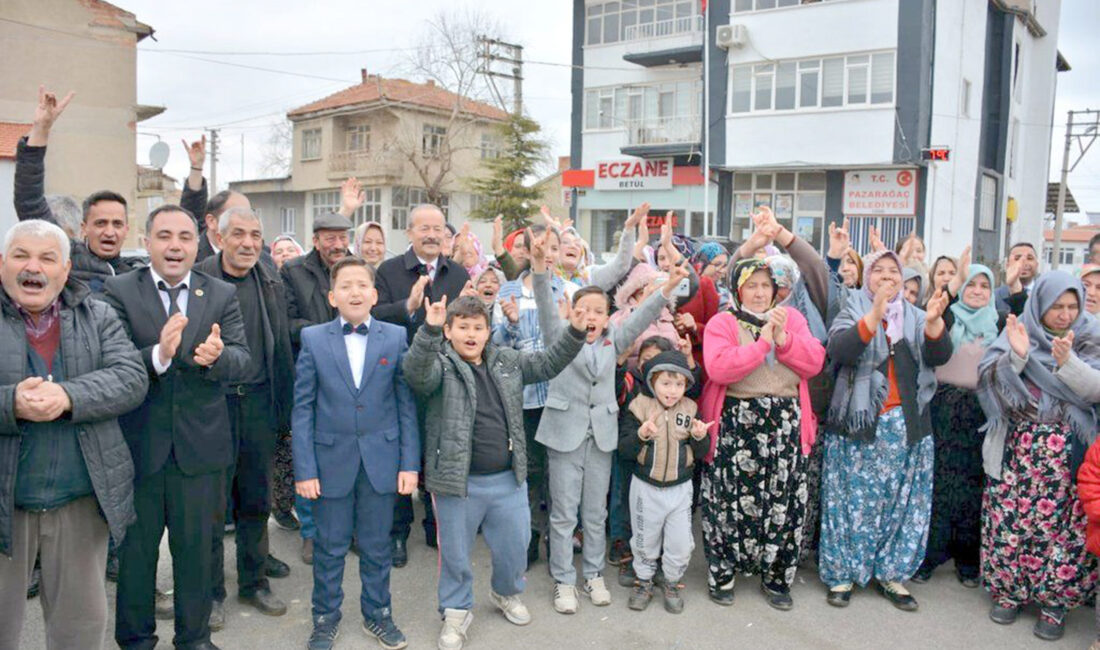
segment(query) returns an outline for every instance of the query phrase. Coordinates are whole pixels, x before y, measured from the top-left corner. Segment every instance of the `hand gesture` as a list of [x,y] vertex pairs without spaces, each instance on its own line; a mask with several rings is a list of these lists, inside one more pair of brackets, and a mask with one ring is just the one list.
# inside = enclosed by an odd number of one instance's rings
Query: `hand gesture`
[[698,440],[707,435],[709,429],[715,422],[705,422],[701,419],[693,418],[691,428],[691,436]]
[[916,233],[914,229],[906,238],[903,243],[899,256],[903,265],[908,264],[915,253],[913,251],[916,240]]
[[310,479],[308,480],[295,482],[295,490],[298,495],[306,499],[313,500],[318,499],[321,495],[320,483],[319,479]]
[[1006,267],[1005,276],[1005,282],[1009,289],[1010,293],[1015,294],[1020,292],[1023,288],[1020,280],[1021,264],[1019,261],[1010,261]]
[[167,365],[175,355],[181,342],[182,333],[188,322],[188,318],[179,311],[167,320],[160,333],[158,354],[161,365]]
[[697,325],[692,314],[688,313],[679,313],[674,316],[673,322],[676,329],[682,335],[695,332]]
[[1072,348],[1075,336],[1074,332],[1070,329],[1064,337],[1057,337],[1052,340],[1052,355],[1056,362],[1058,367],[1062,367],[1068,360],[1072,352]]
[[651,440],[658,434],[658,428],[656,424],[656,420],[661,413],[656,412],[639,426],[638,433],[638,437],[642,440],[646,441]]
[[633,254],[633,258],[641,262],[648,262],[645,255],[645,249],[649,244],[649,232],[647,224],[643,221],[636,226],[637,230],[636,242],[634,246]]
[[519,310],[516,301],[515,296],[511,296],[508,300],[500,300],[499,302],[502,312],[509,322],[516,325],[519,321]]
[[560,232],[562,229],[562,224],[557,219],[552,216],[550,208],[546,205],[542,205],[540,208],[540,212],[548,229],[552,228],[556,229]]
[[15,386],[15,414],[18,419],[37,422],[48,422],[58,419],[64,413],[72,408],[71,401],[67,393],[59,384],[44,380],[40,377],[28,377]]
[[841,259],[851,247],[850,240],[849,227],[850,221],[846,216],[841,227],[837,227],[836,222],[830,222],[829,227],[829,246],[827,256],[832,259]]
[[648,214],[650,209],[650,204],[647,202],[643,202],[633,211],[624,224],[624,228],[628,228],[637,227],[645,222],[645,218]]
[[872,252],[878,252],[886,250],[886,246],[881,239],[878,230],[874,225],[869,228],[869,242]]
[[503,242],[503,215],[498,214],[493,223],[492,237],[491,244],[494,255],[498,257],[504,253],[505,249]]
[[341,186],[341,206],[340,213],[348,217],[354,214],[366,201],[366,195],[362,185],[356,177],[348,177]]
[[402,471],[398,473],[398,481],[397,492],[401,495],[411,495],[417,487],[418,483],[418,472],[412,471]]
[[185,139],[180,139],[190,162],[191,170],[198,171],[203,168],[206,154],[206,137],[204,133],[200,139],[188,144]]
[[872,323],[868,323],[872,330],[876,328],[885,315],[887,305],[897,294],[901,286],[892,280],[887,279],[882,281],[874,295],[872,306],[869,314],[872,318]]
[[1030,341],[1026,326],[1021,322],[1017,318],[1014,314],[1010,314],[1007,318],[1005,328],[1006,336],[1012,349],[1020,358],[1027,359],[1030,351]]
[[957,260],[956,267],[957,271],[954,277],[948,282],[947,287],[950,296],[957,296],[964,285],[969,274],[969,270],[971,258],[971,246],[967,245]]
[[75,92],[71,91],[59,101],[55,93],[47,91],[44,85],[40,85],[38,91],[38,100],[34,115],[33,126],[43,132],[48,133],[55,121],[63,112],[75,95]]
[[443,295],[438,302],[432,303],[428,298],[424,298],[423,301],[426,312],[425,321],[427,325],[438,327],[442,327],[446,320],[447,295]]
[[769,320],[761,329],[760,334],[758,338],[767,342],[770,344],[774,345],[775,341],[775,335],[774,324]]
[[210,333],[203,343],[196,347],[194,358],[195,363],[201,366],[208,367],[212,366],[218,359],[224,349],[224,344],[220,336],[220,325],[216,323],[212,326]]
[[777,346],[781,346],[785,345],[787,338],[787,334],[785,328],[788,318],[788,311],[781,307],[772,310],[769,315],[769,323],[772,327],[772,333],[774,341]]
[[546,243],[549,230],[544,231],[540,236],[536,237],[532,236],[532,232],[529,228],[525,234],[525,241],[529,242],[529,253],[531,264],[531,269],[537,273],[542,273],[546,271]]
[[419,276],[417,281],[410,290],[410,294],[406,303],[406,310],[409,315],[413,315],[425,300],[425,290],[430,280],[430,276],[426,274]]
[[673,292],[679,283],[690,276],[690,272],[685,261],[671,267],[669,271],[669,276],[662,288],[662,292],[665,298],[671,298]]
[[941,319],[949,303],[949,294],[942,288],[937,288],[925,306],[926,318],[926,323],[932,323],[939,319]]
[[[570,318],[571,312],[570,301],[563,295],[557,302],[559,318],[563,320]],[[583,327],[579,327],[576,329],[584,329]]]
[[766,205],[759,205],[756,210],[751,216],[755,226],[759,229],[766,229],[770,232],[773,231],[777,234],[781,227],[774,215],[774,213],[770,207]]
[[477,297],[478,295],[474,284],[472,280],[468,280],[464,286],[460,293],[460,297]]
[[[568,307],[568,318],[571,325],[574,329],[584,332],[587,332],[587,312],[575,305]],[[564,305],[568,305],[562,300],[559,304],[559,309]]]

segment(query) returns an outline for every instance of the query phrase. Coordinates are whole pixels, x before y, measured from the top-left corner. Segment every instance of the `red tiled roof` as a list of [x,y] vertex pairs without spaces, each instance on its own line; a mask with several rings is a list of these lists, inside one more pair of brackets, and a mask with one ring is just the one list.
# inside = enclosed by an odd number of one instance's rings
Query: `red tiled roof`
[[458,100],[463,112],[491,120],[505,120],[510,116],[507,112],[485,103],[459,96],[431,82],[420,84],[401,79],[387,79],[377,75],[364,75],[362,83],[351,87],[319,100],[292,110],[288,113],[288,117],[293,118],[320,111],[347,106],[385,102],[413,105],[436,110],[450,111]]
[[18,141],[29,132],[32,125],[23,123],[0,122],[0,159],[15,159],[16,151]]
[[[1077,227],[1065,228],[1062,232],[1062,242],[1075,243],[1088,243],[1092,237],[1100,233],[1100,226],[1079,226]],[[1053,230],[1044,230],[1044,239],[1049,242],[1052,242],[1054,238]]]
[[82,4],[93,14],[92,24],[105,27],[110,27],[132,32],[138,36],[138,42],[153,33],[153,28],[137,20],[134,14],[103,0],[80,0]]

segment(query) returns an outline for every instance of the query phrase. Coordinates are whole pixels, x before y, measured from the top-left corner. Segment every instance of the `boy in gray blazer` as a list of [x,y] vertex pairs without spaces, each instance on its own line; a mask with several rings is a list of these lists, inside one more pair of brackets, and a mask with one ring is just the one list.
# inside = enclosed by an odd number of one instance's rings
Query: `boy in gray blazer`
[[[666,282],[619,326],[609,327],[610,298],[602,289],[593,286],[580,289],[573,296],[573,309],[584,313],[587,336],[582,352],[550,383],[546,405],[535,439],[547,447],[551,503],[550,524],[550,572],[555,581],[554,606],[559,613],[572,614],[577,610],[576,570],[573,563],[572,536],[577,524],[578,508],[585,533],[583,555],[584,591],[596,606],[610,605],[610,594],[601,575],[605,565],[606,543],[605,536],[606,504],[612,464],[612,452],[617,448],[618,408],[615,393],[616,359],[631,348],[634,342],[668,304],[674,289],[690,272],[682,265],[672,269]],[[544,238],[533,239],[530,247],[534,293],[539,315],[541,333],[547,345],[556,340],[568,323],[560,318],[551,291],[544,255]]]

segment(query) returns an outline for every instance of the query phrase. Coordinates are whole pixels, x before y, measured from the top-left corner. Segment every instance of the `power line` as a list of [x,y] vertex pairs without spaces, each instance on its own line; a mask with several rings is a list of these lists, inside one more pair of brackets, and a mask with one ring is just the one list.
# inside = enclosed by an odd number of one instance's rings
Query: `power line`
[[170,49],[137,48],[137,52],[157,52],[162,53],[231,56],[346,56],[377,53],[386,53],[396,51],[411,51],[419,48],[410,47],[406,48],[383,48],[359,50],[327,51],[307,51],[287,52],[265,51],[231,51]]
[[356,82],[343,78],[339,78],[327,77],[305,73],[294,72],[244,64],[235,63],[182,54],[173,53],[156,50],[140,50],[146,52],[154,52],[185,59],[200,61],[220,65],[286,75],[307,78],[344,83],[349,83],[353,84]]

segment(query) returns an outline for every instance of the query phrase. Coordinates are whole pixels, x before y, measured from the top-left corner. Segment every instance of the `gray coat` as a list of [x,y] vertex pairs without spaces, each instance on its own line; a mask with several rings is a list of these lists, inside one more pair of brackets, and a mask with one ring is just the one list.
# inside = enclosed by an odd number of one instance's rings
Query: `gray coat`
[[[404,359],[404,376],[409,386],[426,405],[424,457],[424,468],[427,491],[436,494],[465,497],[472,452],[472,436],[477,400],[475,379],[468,365],[443,338],[441,328],[425,325],[418,330]],[[543,352],[523,352],[489,344],[482,355],[503,402],[512,454],[512,468],[519,486],[526,480],[527,468],[526,440],[523,421],[523,385],[551,379],[571,362],[583,345],[584,334],[571,328],[560,332]]]
[[[635,341],[670,302],[661,289],[654,292],[618,326],[608,325],[603,339],[594,343],[597,360],[595,375],[589,370],[584,351],[550,382],[545,406],[535,439],[550,449],[565,453],[577,449],[583,442],[588,430],[592,429],[598,449],[608,452],[615,450],[618,444],[618,406],[615,387],[615,373],[617,358],[632,346]],[[534,273],[532,277],[534,294],[539,314],[540,328],[546,342],[559,338],[567,323],[559,318],[557,307],[553,299],[547,274]]]
[[[79,443],[92,483],[96,499],[116,542],[122,543],[127,527],[136,520],[133,505],[134,468],[130,453],[116,418],[141,404],[148,388],[147,374],[141,358],[114,311],[104,302],[92,299],[88,286],[72,277],[61,295],[61,347],[67,380],[60,383],[72,402],[71,421],[79,430]],[[0,483],[0,553],[10,556],[16,478],[23,431],[22,423],[15,418],[15,386],[28,376],[25,325],[15,305],[5,292],[0,291]]]

